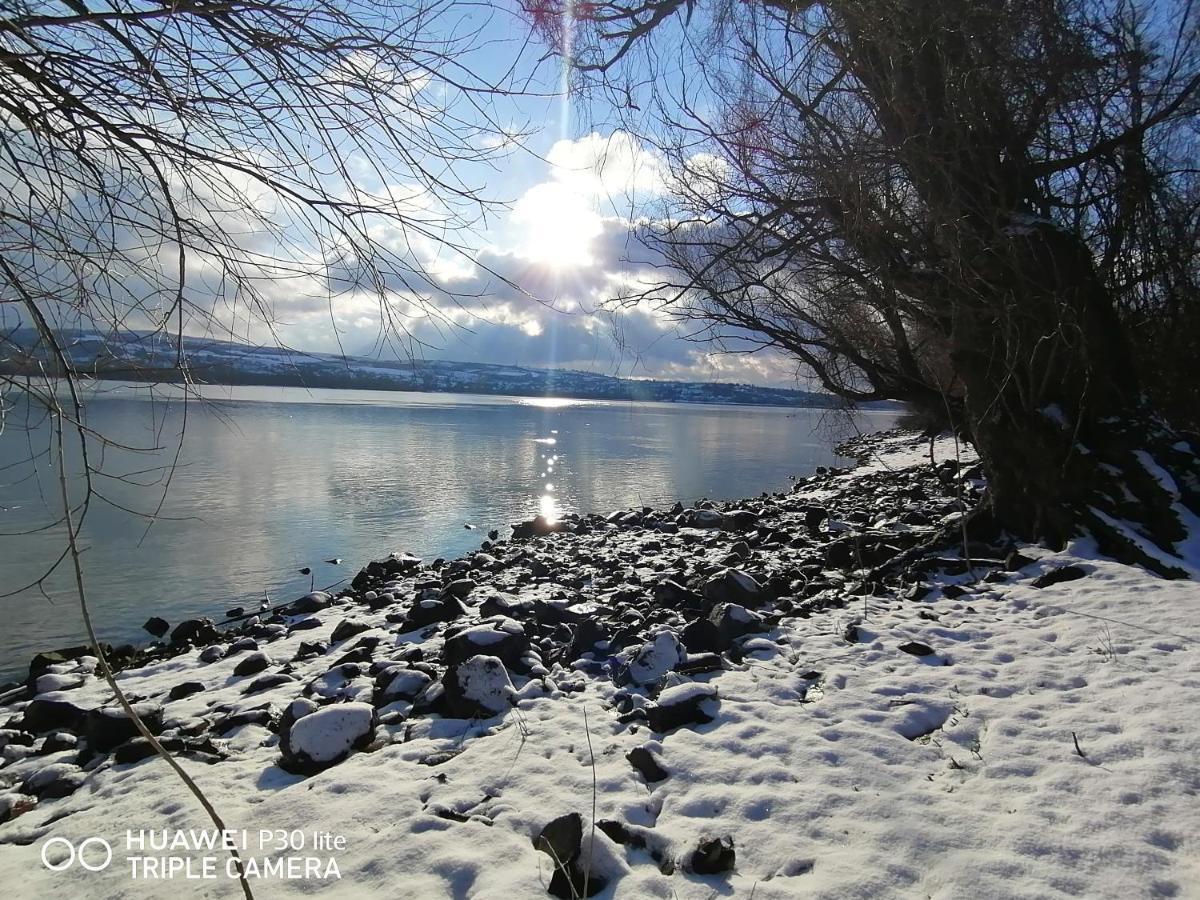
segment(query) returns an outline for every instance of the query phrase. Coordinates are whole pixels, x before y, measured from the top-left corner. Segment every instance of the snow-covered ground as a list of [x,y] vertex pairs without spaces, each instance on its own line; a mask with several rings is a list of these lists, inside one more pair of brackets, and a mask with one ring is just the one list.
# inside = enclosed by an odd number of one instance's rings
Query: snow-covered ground
[[[307,847],[296,855],[335,860],[339,876],[254,880],[256,897],[544,897],[555,865],[533,840],[555,817],[578,812],[583,821],[583,852],[608,898],[936,897],[1200,897],[1200,589],[1195,581],[1171,581],[1104,559],[1082,539],[1063,552],[1021,547],[1030,565],[971,583],[970,575],[936,575],[932,592],[917,601],[884,592],[803,618],[791,616],[742,644],[743,661],[703,675],[669,674],[658,703],[698,702],[713,721],[660,733],[613,708],[622,689],[606,679],[551,665],[546,676],[515,677],[517,706],[483,722],[426,715],[380,725],[375,744],[308,778],[278,768],[278,737],[262,725],[246,724],[227,734],[229,758],[213,765],[182,759],[232,829],[248,830],[246,857],[263,857],[258,829],[301,830]],[[146,855],[219,858],[214,880],[133,880],[125,830],[208,829],[211,823],[164,763],[153,758],[131,765],[101,764],[67,799],[46,799],[0,828],[0,879],[16,896],[138,897],[239,895],[219,851],[172,851]],[[195,651],[121,675],[128,692],[156,699],[187,678],[201,678],[207,689],[166,705],[175,719],[206,715],[217,705],[288,704],[303,685],[291,681],[248,698],[232,670],[244,654],[200,667]],[[779,502],[781,508],[828,501],[833,516],[840,491],[853,480],[930,465],[924,443],[896,437],[882,444],[873,462],[852,473],[815,481]],[[100,835],[114,846],[114,863],[102,872],[46,869],[40,854],[51,836],[78,842]],[[698,875],[692,853],[703,841],[728,837],[735,856],[732,871]],[[74,757],[72,751],[25,757],[17,749],[0,772],[14,787],[37,770]],[[344,615],[328,615],[319,626],[264,645],[271,660],[290,660],[301,642],[326,638]],[[413,642],[376,612],[355,616],[398,651]],[[641,746],[668,775],[650,784],[626,757]],[[1037,577],[1068,565],[1085,576],[1037,588]],[[344,837],[343,849],[313,851],[313,831]],[[370,703],[370,681],[348,680],[341,695]],[[100,702],[104,688],[93,680],[66,693]],[[301,683],[328,668],[328,658],[294,672]],[[648,580],[662,576],[644,558],[627,561]],[[953,457],[953,444],[940,441],[936,453]],[[54,865],[65,851],[62,844],[47,853]]]

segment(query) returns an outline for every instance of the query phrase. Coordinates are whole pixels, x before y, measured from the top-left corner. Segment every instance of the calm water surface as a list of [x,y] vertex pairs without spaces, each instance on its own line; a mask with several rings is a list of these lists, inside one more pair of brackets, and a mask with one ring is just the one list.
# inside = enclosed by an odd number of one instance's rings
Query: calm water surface
[[[790,477],[839,461],[830,448],[856,428],[873,430],[891,425],[891,413],[863,413],[854,424],[814,410],[247,387],[205,389],[205,402],[181,403],[175,391],[109,383],[90,389],[86,407],[87,426],[126,447],[91,445],[91,456],[104,473],[94,484],[109,502],[93,500],[85,520],[85,572],[90,598],[104,638],[115,642],[147,640],[139,626],[152,614],[172,622],[204,614],[218,619],[231,606],[292,599],[310,588],[299,568],[312,567],[318,589],[348,580],[366,561],[403,549],[428,558],[457,556],[478,546],[489,530],[541,513],[602,512],[633,505],[745,497],[787,488]],[[7,409],[0,441],[0,594],[0,680],[18,676],[38,650],[84,642],[84,632],[65,565],[40,586],[11,593],[38,579],[66,547],[58,515],[49,428],[18,404]],[[125,510],[153,513],[163,495],[166,468],[176,456],[182,429],[183,441],[167,494],[154,524]]]

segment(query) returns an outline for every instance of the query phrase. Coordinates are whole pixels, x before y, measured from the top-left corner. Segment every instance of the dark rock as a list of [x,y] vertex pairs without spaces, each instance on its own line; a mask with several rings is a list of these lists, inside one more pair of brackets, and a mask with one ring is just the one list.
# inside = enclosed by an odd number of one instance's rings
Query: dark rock
[[[81,645],[42,652],[35,655],[29,665],[29,678],[34,678],[43,673],[51,666],[74,661],[81,657],[94,655],[95,649],[90,645]],[[113,648],[108,644],[102,644],[101,648],[107,656],[112,654]]]
[[695,874],[704,875],[722,874],[733,870],[735,865],[734,843],[732,837],[725,837],[701,840],[685,864],[685,868]]
[[722,527],[727,530],[733,530],[744,531],[754,527],[759,522],[759,515],[749,510],[743,509],[736,509],[725,512],[723,518]]
[[371,626],[365,622],[348,619],[343,619],[334,629],[329,640],[333,643],[337,643],[348,639],[370,629]]
[[721,637],[722,649],[726,649],[736,639],[751,633],[763,631],[765,627],[763,617],[736,603],[720,603],[713,610],[708,619],[716,626]]
[[497,622],[484,623],[466,628],[447,638],[445,642],[443,654],[447,664],[456,665],[478,654],[485,654],[499,658],[508,667],[515,667],[531,647],[524,631],[518,623],[510,619],[502,619]]
[[218,736],[222,736],[236,728],[248,725],[255,725],[270,728],[278,721],[278,714],[276,710],[268,705],[254,709],[239,711],[226,716],[216,722],[212,729]]
[[254,680],[251,684],[242,691],[243,695],[247,695],[271,689],[297,680],[292,676],[284,673],[276,673],[274,674],[266,675]]
[[723,603],[733,603],[745,606],[755,606],[765,600],[760,583],[747,573],[737,569],[724,569],[708,580],[704,587],[704,596],[711,606]]
[[73,750],[78,747],[78,740],[77,736],[65,731],[60,731],[52,733],[46,737],[41,749],[43,754]]
[[645,710],[650,728],[657,732],[667,732],[683,726],[706,724],[713,721],[713,716],[706,711],[705,706],[718,700],[718,693],[716,687],[708,684],[692,683],[674,687],[663,691],[655,705],[649,707]]
[[315,641],[311,642],[301,642],[294,659],[298,661],[326,654],[329,650],[329,645],[322,641]]
[[233,671],[234,675],[240,677],[257,674],[267,668],[272,663],[267,654],[262,652],[255,652],[247,656],[239,662]]
[[461,578],[451,582],[445,586],[444,591],[445,594],[460,600],[465,599],[478,585],[473,579],[467,578]]
[[466,610],[458,599],[450,595],[444,595],[436,598],[418,599],[403,618],[403,627],[406,631],[425,627],[434,623],[451,621],[464,614]]
[[1033,586],[1037,588],[1044,588],[1058,584],[1083,578],[1090,574],[1087,570],[1075,565],[1067,565],[1050,570],[1032,581]]
[[226,649],[219,645],[215,644],[207,647],[199,654],[198,658],[201,663],[210,664],[220,660],[224,658],[226,654]]
[[705,652],[694,654],[689,654],[687,658],[677,666],[676,670],[679,674],[692,676],[711,672],[720,671],[724,668],[722,658],[717,652]]
[[935,653],[933,649],[927,645],[916,641],[913,641],[900,645],[899,649],[904,652],[915,656],[922,657],[931,655]]
[[539,515],[532,520],[512,525],[512,540],[521,540],[548,535],[564,531],[566,527],[565,523],[560,520],[551,522],[544,517]]
[[675,609],[700,610],[704,607],[704,600],[700,595],[671,579],[667,579],[655,585],[652,590],[656,603]]
[[730,646],[730,641],[710,619],[705,618],[693,621],[684,628],[680,636],[684,644],[690,652],[724,652]]
[[36,698],[27,705],[24,711],[21,723],[23,730],[34,733],[63,729],[74,731],[81,731],[86,714],[86,710],[56,694],[47,694]]
[[1022,554],[1017,550],[1014,549],[1005,556],[1005,568],[1009,571],[1016,571],[1034,563],[1036,561]]
[[79,767],[69,763],[53,763],[29,776],[21,786],[21,793],[37,796],[40,800],[57,799],[69,796],[85,782],[87,776]]
[[298,599],[285,608],[288,615],[310,615],[328,608],[332,602],[332,598],[328,593],[321,591],[314,591]]
[[643,777],[649,783],[655,783],[669,778],[669,773],[660,766],[654,755],[645,747],[636,747],[625,756],[630,763]]
[[170,624],[164,619],[156,616],[150,618],[143,624],[142,628],[156,638],[160,638],[170,630]]
[[[120,706],[110,706],[88,711],[85,721],[85,734],[90,750],[99,753],[107,753],[117,746],[140,733],[131,717]],[[163,724],[162,708],[149,704],[136,704],[132,707],[144,725],[151,733],[156,735],[162,731]]]
[[173,644],[188,644],[199,645],[208,644],[220,639],[220,634],[209,618],[185,620],[171,631],[170,639]]
[[173,701],[183,699],[206,689],[206,685],[199,681],[188,681],[176,685],[172,687],[168,694],[168,699]]
[[[156,755],[156,751],[152,744],[143,736],[139,735],[127,741],[116,748],[113,754],[113,761],[118,764],[128,764],[135,763]],[[177,738],[162,738],[159,743],[169,752],[175,753],[184,749],[184,742]]]
[[321,627],[323,622],[315,617],[309,616],[300,619],[291,623],[288,627],[289,634],[293,632],[309,630]]
[[551,858],[553,871],[548,888],[550,894],[564,900],[596,895],[607,888],[607,881],[595,874],[587,875],[581,865],[583,842],[583,821],[579,813],[570,813],[551,820],[533,840],[534,847]]
[[227,610],[225,614],[227,619],[234,619],[242,617],[245,613],[244,607],[239,606]]

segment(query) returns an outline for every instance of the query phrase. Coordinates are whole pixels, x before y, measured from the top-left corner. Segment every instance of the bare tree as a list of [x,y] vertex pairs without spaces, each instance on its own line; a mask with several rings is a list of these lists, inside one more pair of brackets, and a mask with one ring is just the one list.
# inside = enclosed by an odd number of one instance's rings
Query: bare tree
[[1194,322],[1197,224],[1196,130],[1200,75],[1196,10],[1190,0],[1016,0],[1000,3],[918,0],[711,0],[655,0],[558,5],[540,0],[527,8],[535,26],[568,48],[580,81],[626,110],[626,125],[660,150],[671,165],[673,196],[642,234],[667,260],[662,281],[638,297],[665,300],[706,334],[732,334],[795,354],[828,390],[853,400],[900,399],[941,412],[972,437],[986,467],[993,520],[1016,534],[1059,544],[1085,526],[1109,552],[1175,576],[1183,573],[1173,559],[1186,533],[1180,513],[1200,511],[1200,471],[1194,451],[1147,400],[1137,369],[1146,331],[1169,335],[1185,307]]
[[[495,99],[514,90],[520,46],[500,68],[477,55],[493,37],[499,13],[488,6],[437,0],[57,0],[53,2],[9,1],[0,16],[0,351],[13,365],[41,370],[43,378],[0,376],[0,400],[48,410],[51,420],[49,451],[58,464],[67,545],[56,563],[71,566],[89,636],[118,700],[133,714],[112,674],[88,614],[77,540],[91,504],[98,499],[99,450],[119,437],[89,431],[77,389],[78,370],[70,346],[74,329],[171,344],[175,355],[162,380],[188,381],[184,334],[203,333],[271,339],[279,298],[302,293],[331,303],[369,298],[378,305],[381,339],[403,336],[406,316],[424,305],[442,257],[468,251],[470,229],[488,209],[480,188],[495,158],[521,136],[495,112]],[[78,457],[63,447],[66,440],[78,441]]]

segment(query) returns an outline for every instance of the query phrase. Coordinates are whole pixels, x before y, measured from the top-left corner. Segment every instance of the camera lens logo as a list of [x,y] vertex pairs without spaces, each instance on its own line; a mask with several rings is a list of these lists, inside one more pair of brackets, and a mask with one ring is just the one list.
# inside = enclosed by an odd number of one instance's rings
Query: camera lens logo
[[[41,859],[44,866],[51,871],[62,871],[69,868],[77,862],[85,870],[95,872],[105,870],[111,863],[113,855],[111,845],[105,840],[98,837],[90,837],[83,840],[77,847],[70,841],[61,837],[52,837],[44,842],[41,849]],[[68,855],[52,863],[49,850],[57,844],[64,847]]]

